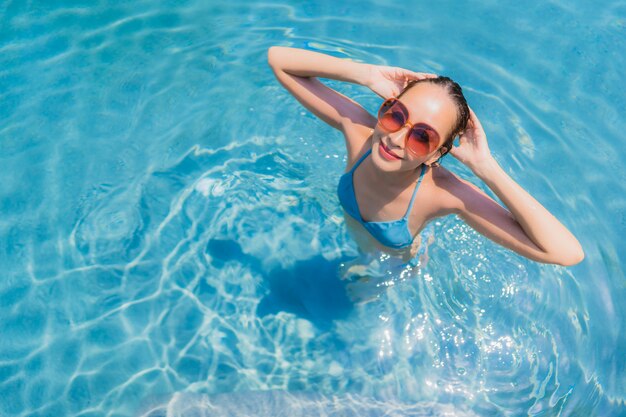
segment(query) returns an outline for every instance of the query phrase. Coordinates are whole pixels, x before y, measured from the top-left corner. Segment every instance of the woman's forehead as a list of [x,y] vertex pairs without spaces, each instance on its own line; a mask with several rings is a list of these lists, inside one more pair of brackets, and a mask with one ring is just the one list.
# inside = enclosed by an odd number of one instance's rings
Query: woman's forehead
[[403,94],[399,100],[405,105],[409,112],[409,121],[412,123],[427,123],[437,131],[441,138],[445,138],[452,128],[456,121],[457,113],[455,104],[444,87],[428,82],[421,82],[408,90]]
[[454,103],[444,87],[428,82],[422,82],[417,84],[405,92],[400,99],[410,111],[413,109],[422,111],[429,110],[433,112],[443,112],[446,110],[456,110]]

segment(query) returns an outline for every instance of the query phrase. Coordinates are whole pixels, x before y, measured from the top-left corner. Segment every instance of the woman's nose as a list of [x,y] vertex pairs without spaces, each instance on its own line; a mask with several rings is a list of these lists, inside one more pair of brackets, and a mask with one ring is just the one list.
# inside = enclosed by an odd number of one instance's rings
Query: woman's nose
[[390,133],[389,135],[391,143],[399,147],[403,147],[404,145],[404,139],[407,133],[407,131],[408,127],[405,125],[395,132]]

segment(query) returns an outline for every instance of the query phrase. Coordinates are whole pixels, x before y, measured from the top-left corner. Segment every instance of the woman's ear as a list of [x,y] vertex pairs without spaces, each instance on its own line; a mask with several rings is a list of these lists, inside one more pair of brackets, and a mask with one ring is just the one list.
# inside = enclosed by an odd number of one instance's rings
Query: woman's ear
[[435,167],[439,166],[439,162],[442,157],[448,152],[448,148],[446,146],[442,146],[429,160],[425,161],[426,165],[430,166]]

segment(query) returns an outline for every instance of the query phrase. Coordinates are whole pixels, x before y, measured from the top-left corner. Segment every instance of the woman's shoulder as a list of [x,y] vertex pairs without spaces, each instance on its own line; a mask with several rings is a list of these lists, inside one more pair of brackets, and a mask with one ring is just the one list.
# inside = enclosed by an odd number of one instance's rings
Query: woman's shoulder
[[367,113],[368,119],[352,120],[350,118],[346,118],[342,121],[341,130],[344,136],[347,146],[357,145],[367,139],[373,132],[377,122],[377,119]]
[[462,179],[453,172],[442,166],[439,166],[429,169],[429,176],[433,201],[437,202],[437,209],[443,213],[448,213],[456,211],[459,206],[459,192],[465,187],[468,182]]
[[446,168],[442,166],[437,166],[430,169],[432,179],[435,184],[438,188],[446,189],[455,183],[459,178],[456,174]]
[[349,128],[345,128],[343,132],[345,137],[345,142],[347,153],[347,163],[346,170],[350,170],[353,165],[371,148],[371,140],[373,132],[373,129],[364,125],[352,124]]
[[441,166],[431,169],[431,182],[433,186],[434,197],[443,211],[450,212],[456,212],[462,207],[468,196],[474,193],[478,188],[474,183],[461,178],[453,172]]

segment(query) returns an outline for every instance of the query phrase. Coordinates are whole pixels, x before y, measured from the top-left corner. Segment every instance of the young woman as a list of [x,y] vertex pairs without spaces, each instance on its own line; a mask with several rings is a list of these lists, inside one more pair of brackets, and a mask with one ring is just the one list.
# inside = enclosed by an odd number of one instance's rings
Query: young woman
[[[485,133],[478,118],[468,106],[459,86],[449,78],[406,70],[401,68],[358,63],[303,49],[274,46],[268,49],[268,62],[279,82],[305,107],[322,120],[343,133],[347,149],[348,168],[341,178],[338,189],[340,202],[347,214],[346,221],[361,247],[376,247],[392,254],[410,258],[420,243],[415,237],[427,222],[441,216],[456,214],[477,231],[501,245],[535,261],[569,266],[581,262],[584,256],[580,243],[556,218],[506,174],[491,155]],[[375,118],[353,100],[321,83],[317,77],[357,83],[366,86],[385,100]],[[438,164],[439,158],[449,152],[464,164],[494,192],[507,208],[500,205],[478,188]],[[459,146],[453,146],[455,136],[459,136]]]

